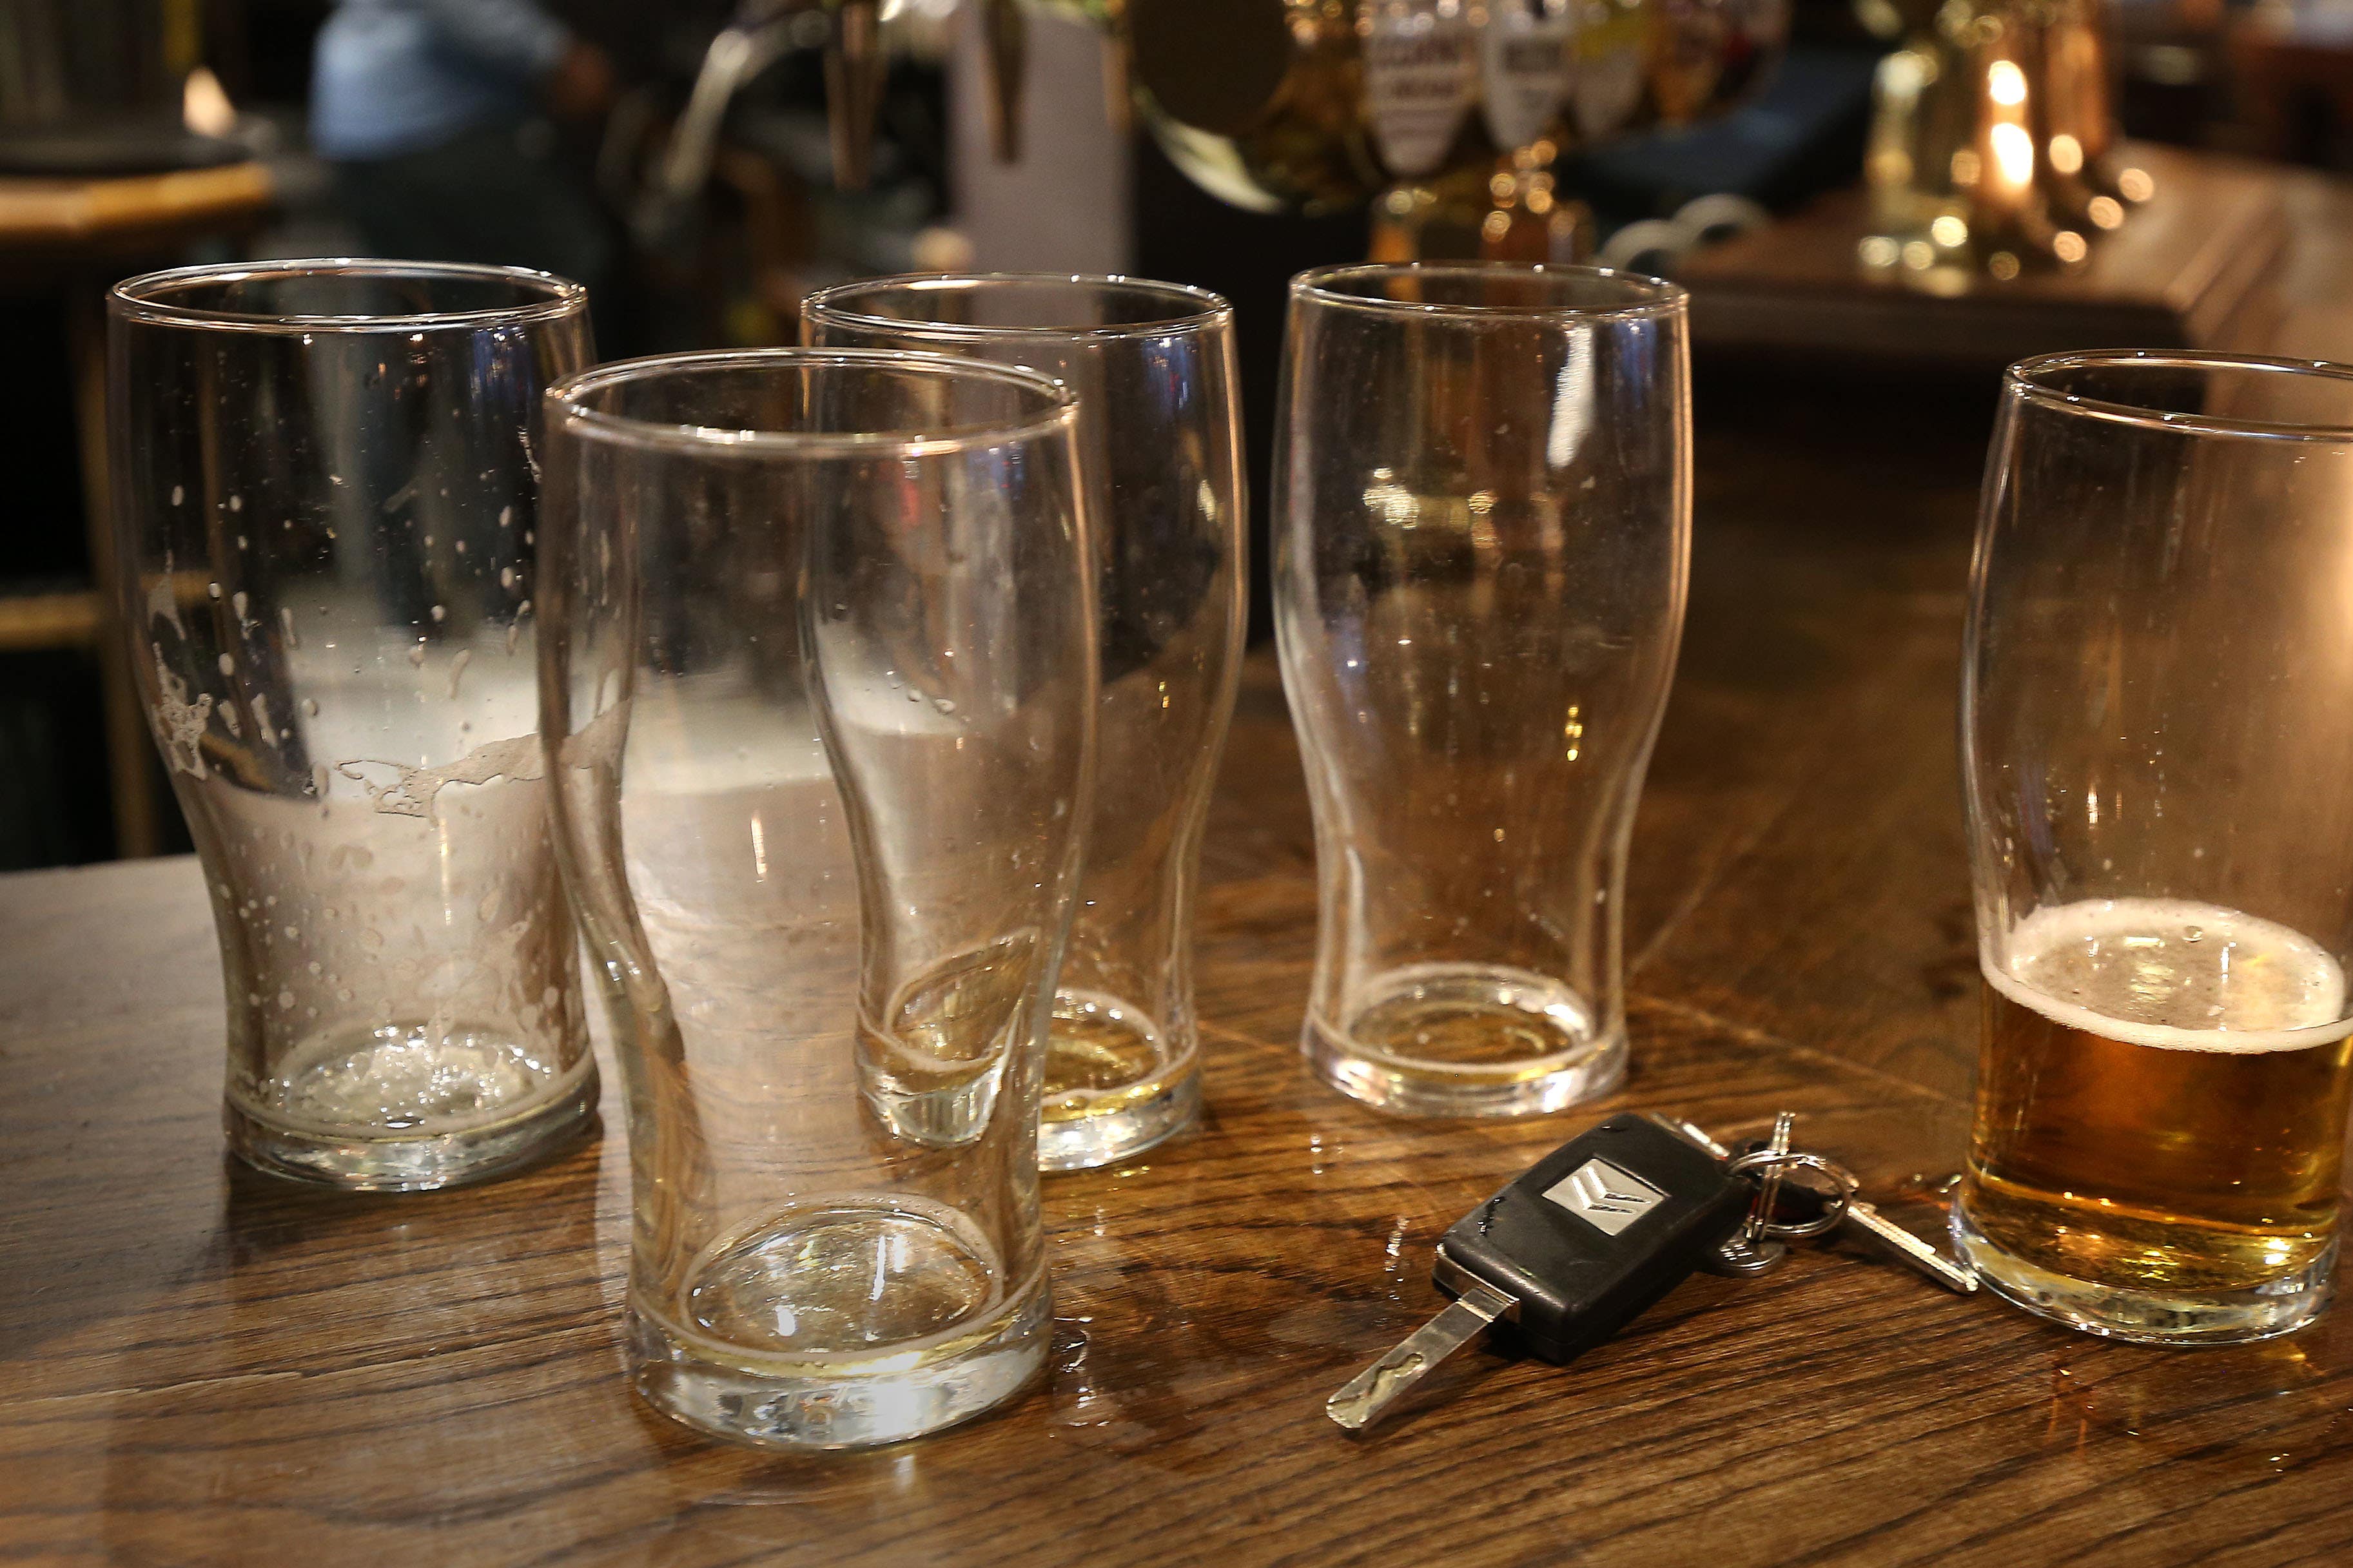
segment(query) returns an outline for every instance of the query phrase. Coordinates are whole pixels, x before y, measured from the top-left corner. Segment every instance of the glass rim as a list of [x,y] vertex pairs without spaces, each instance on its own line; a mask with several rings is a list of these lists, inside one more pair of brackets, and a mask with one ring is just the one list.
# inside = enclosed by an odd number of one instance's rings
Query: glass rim
[[[888,328],[903,333],[957,341],[1019,339],[1103,341],[1166,337],[1202,332],[1230,324],[1233,309],[1222,296],[1197,286],[1118,274],[1062,273],[1045,271],[1002,271],[983,273],[940,272],[895,275],[850,280],[814,290],[802,300],[803,319],[821,318],[845,325]],[[947,322],[879,315],[844,307],[839,301],[888,290],[934,291],[990,289],[1009,292],[1072,287],[1102,292],[1124,291],[1191,307],[1155,320],[1086,326],[1025,326]]]
[[[1506,319],[1608,321],[1670,319],[1687,310],[1689,290],[1667,279],[1620,268],[1504,261],[1350,262],[1309,268],[1295,275],[1290,282],[1291,298],[1329,307],[1356,309],[1376,313],[1472,321]],[[1540,303],[1524,304],[1474,304],[1389,299],[1356,293],[1336,285],[1359,279],[1411,276],[1486,278],[1514,276],[1534,281],[1553,279],[1608,283],[1623,292],[1623,302],[1611,304]]]
[[2069,393],[2036,379],[2058,371],[2085,368],[2119,368],[2216,370],[2303,376],[2344,382],[2353,394],[2353,364],[2319,360],[2245,354],[2220,351],[2109,349],[2060,352],[2033,356],[2012,363],[2004,373],[2004,386],[2010,396],[2053,411],[2150,429],[2196,434],[2323,442],[2353,442],[2353,423],[2327,424],[2238,419],[2176,411]]
[[[484,264],[351,258],[319,258],[195,265],[145,273],[120,280],[108,290],[108,304],[115,315],[150,324],[205,330],[281,333],[409,331],[527,323],[558,320],[586,312],[588,290],[578,282],[539,269]],[[397,280],[439,279],[507,282],[536,296],[510,305],[463,310],[432,310],[359,316],[285,314],[210,309],[172,302],[164,294],[195,285],[233,283],[246,279],[346,277]]]
[[[1079,397],[1059,380],[1026,368],[950,355],[879,348],[780,347],[659,354],[616,361],[576,373],[550,384],[542,396],[550,416],[598,439],[633,447],[706,454],[926,457],[1013,444],[1076,426]],[[664,375],[711,371],[825,366],[842,368],[873,367],[1015,386],[1043,399],[1035,414],[922,431],[839,432],[735,429],[650,419],[586,407],[579,400],[583,395]]]

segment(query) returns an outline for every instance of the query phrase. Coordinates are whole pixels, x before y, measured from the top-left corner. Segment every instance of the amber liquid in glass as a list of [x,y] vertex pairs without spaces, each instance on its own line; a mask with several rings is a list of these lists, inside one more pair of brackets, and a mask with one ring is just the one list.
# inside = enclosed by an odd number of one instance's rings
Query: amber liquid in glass
[[2316,1259],[2335,1235],[2353,1044],[2344,1022],[2344,973],[2333,957],[2295,931],[2223,908],[2168,900],[2090,900],[2041,910],[2012,932],[2007,973],[1988,970],[1977,1116],[1961,1201],[1984,1236],[2028,1263],[2081,1280],[2138,1290],[2197,1292],[2246,1289],[2292,1273]]

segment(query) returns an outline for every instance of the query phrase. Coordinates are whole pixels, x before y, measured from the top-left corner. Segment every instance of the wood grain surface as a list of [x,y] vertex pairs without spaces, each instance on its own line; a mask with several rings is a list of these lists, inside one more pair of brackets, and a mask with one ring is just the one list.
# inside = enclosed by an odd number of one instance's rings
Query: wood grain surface
[[276,197],[268,168],[257,161],[204,169],[97,179],[0,177],[0,247],[9,252],[68,249],[81,258],[108,247],[143,251],[195,232],[216,232],[259,219]]
[[1296,1053],[1314,904],[1306,811],[1282,700],[1263,652],[1254,659],[1213,818],[1199,936],[1209,1116],[1198,1132],[1121,1168],[1049,1180],[1059,1331],[1050,1376],[997,1415],[934,1438],[860,1456],[786,1459],[710,1446],[631,1398],[617,1339],[627,1207],[620,1124],[519,1178],[444,1195],[343,1198],[253,1174],[223,1157],[218,983],[201,886],[188,860],[0,879],[0,1559],[49,1563],[1142,1564],[1978,1565],[2331,1564],[2353,1561],[2353,1312],[2263,1347],[2173,1352],[2105,1343],[1980,1298],[1959,1299],[1835,1245],[1756,1282],[1700,1278],[1567,1370],[1475,1348],[1389,1425],[1351,1440],[1321,1414],[1328,1392],[1435,1309],[1430,1247],[1443,1226],[1539,1152],[1619,1107],[1672,1109],[1729,1133],[1796,1108],[1802,1139],[1855,1163],[1878,1195],[1904,1196],[1957,1163],[1967,1110],[1977,998],[1954,759],[1954,689],[1967,552],[1990,386],[1952,399],[1822,396],[1704,375],[1694,583],[1683,664],[1638,826],[1631,910],[1633,1070],[1621,1095],[1568,1114],[1499,1125],[1400,1121],[1349,1103],[1306,1077]]

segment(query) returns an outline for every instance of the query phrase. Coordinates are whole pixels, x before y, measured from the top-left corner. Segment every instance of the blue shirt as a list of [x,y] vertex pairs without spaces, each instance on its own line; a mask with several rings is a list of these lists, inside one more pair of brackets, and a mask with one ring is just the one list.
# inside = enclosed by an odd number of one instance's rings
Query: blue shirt
[[528,0],[341,0],[316,40],[311,96],[311,136],[318,153],[332,160],[364,160],[391,156],[434,145],[474,125],[525,116],[533,108],[536,88],[571,43],[570,30]]

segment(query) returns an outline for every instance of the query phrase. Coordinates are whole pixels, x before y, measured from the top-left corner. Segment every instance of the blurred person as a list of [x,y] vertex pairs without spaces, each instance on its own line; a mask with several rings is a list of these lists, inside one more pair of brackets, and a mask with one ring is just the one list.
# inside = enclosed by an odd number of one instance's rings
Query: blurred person
[[373,253],[386,258],[494,263],[538,268],[586,283],[595,296],[615,281],[619,243],[584,169],[566,156],[550,116],[576,122],[591,120],[607,107],[614,92],[614,71],[606,55],[531,0],[339,0],[316,41],[311,126],[314,149],[334,167],[337,195]]

